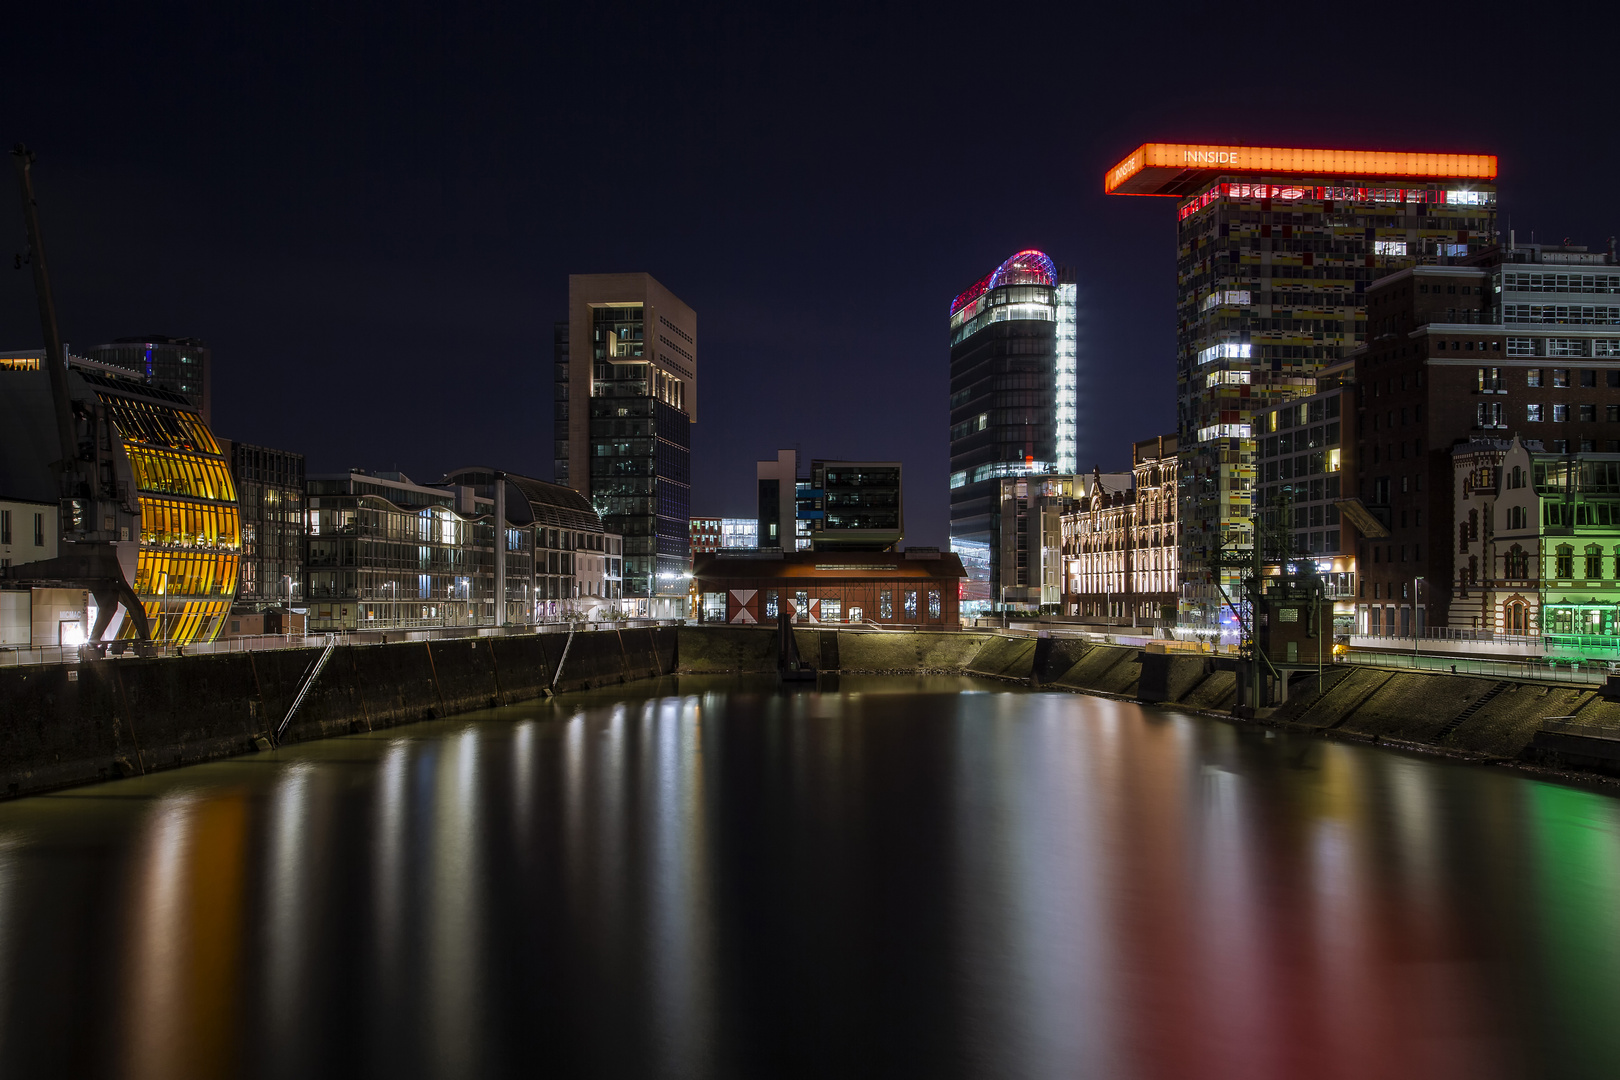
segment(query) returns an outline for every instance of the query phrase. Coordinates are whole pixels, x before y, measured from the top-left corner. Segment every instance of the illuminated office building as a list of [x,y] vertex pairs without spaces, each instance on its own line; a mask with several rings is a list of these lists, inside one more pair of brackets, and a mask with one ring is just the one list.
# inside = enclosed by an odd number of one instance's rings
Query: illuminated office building
[[230,462],[242,518],[242,562],[235,608],[237,613],[261,613],[270,607],[301,607],[305,529],[305,463],[303,454],[221,439],[223,453]]
[[999,561],[1002,479],[1075,472],[1078,462],[1076,293],[1072,277],[1060,273],[1047,254],[1031,249],[1018,252],[955,298],[950,309],[950,358],[951,550],[960,557],[968,575],[962,591],[962,615],[970,616],[1003,606],[1002,575]]
[[[0,488],[11,496],[56,504],[68,520],[56,519],[59,531],[113,544],[122,574],[144,610],[154,642],[180,645],[212,641],[221,631],[236,593],[241,565],[241,520],[230,464],[196,407],[182,395],[149,384],[139,374],[79,357],[70,357],[68,392],[76,412],[87,418],[95,437],[82,443],[94,457],[95,488],[63,501],[53,464],[61,454],[49,425],[53,404],[42,352],[10,354],[0,365]],[[139,633],[121,603],[110,617],[105,637],[131,639]],[[14,576],[27,578],[27,565],[13,567]]]
[[696,419],[695,313],[647,273],[569,276],[569,326],[554,337],[558,436],[554,455],[558,481],[588,496],[608,531],[623,536],[623,587],[627,611],[634,615],[683,615],[689,570],[690,426]]
[[202,415],[205,423],[211,424],[211,351],[205,342],[194,338],[172,338],[160,335],[149,335],[144,337],[124,337],[88,350],[90,359],[130,371],[149,384],[184,396]]
[[[307,478],[308,529],[305,594],[311,631],[495,625],[495,526],[492,500],[476,498],[472,486],[440,487],[417,484],[399,472],[351,472]],[[515,537],[516,549],[508,554],[508,585],[531,580],[533,568],[533,534],[525,529]]]
[[1221,550],[1233,553],[1251,544],[1251,495],[1256,484],[1254,412],[1315,391],[1317,371],[1362,343],[1367,333],[1365,291],[1372,280],[1416,264],[1461,261],[1493,244],[1496,226],[1496,158],[1486,155],[1358,152],[1148,143],[1138,148],[1105,174],[1105,192],[1177,198],[1177,403],[1181,466],[1181,621],[1209,627],[1223,622],[1223,590],[1233,592],[1238,570],[1219,566]]

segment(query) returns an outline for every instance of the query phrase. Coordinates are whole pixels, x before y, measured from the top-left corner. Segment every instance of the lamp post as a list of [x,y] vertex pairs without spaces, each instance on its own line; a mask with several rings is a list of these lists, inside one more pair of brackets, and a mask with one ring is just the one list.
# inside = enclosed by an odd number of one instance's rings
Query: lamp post
[[1418,651],[1420,636],[1418,623],[1419,609],[1418,604],[1420,593],[1421,584],[1424,580],[1424,576],[1416,576],[1413,580],[1412,619],[1412,628],[1414,640],[1414,668],[1418,668]]

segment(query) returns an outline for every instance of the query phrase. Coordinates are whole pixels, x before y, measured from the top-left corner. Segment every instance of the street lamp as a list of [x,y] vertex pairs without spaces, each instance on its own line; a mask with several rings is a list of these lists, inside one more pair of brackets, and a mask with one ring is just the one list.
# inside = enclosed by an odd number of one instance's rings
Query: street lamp
[[1414,640],[1414,668],[1418,667],[1418,652],[1420,636],[1418,623],[1419,609],[1418,605],[1421,584],[1424,580],[1424,576],[1415,576],[1413,580],[1412,615],[1412,628]]

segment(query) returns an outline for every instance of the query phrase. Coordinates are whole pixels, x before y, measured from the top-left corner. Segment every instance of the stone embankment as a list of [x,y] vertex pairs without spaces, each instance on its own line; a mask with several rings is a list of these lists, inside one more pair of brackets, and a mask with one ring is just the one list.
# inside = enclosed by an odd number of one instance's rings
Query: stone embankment
[[[1515,762],[1620,775],[1620,740],[1598,737],[1598,732],[1620,735],[1620,703],[1606,700],[1597,689],[1443,673],[1337,666],[1320,675],[1300,671],[1291,678],[1289,701],[1249,722],[1318,734],[1443,753],[1470,760],[1505,763]],[[1153,653],[1133,647],[1087,644],[1065,640],[1003,638],[985,646],[967,667],[969,673],[1228,715],[1238,702],[1238,672],[1233,660],[1188,653]],[[1542,729],[1546,720],[1564,721],[1554,733]]]
[[[0,795],[19,795],[252,751],[270,745],[321,649],[300,649],[143,660],[134,658],[0,670]],[[564,692],[678,674],[775,674],[777,634],[770,628],[690,627],[466,638],[335,647],[281,739],[297,741],[371,730]],[[1486,760],[1521,760],[1620,772],[1620,748],[1611,762],[1601,740],[1541,732],[1543,718],[1564,717],[1620,728],[1620,707],[1587,690],[1433,673],[1338,667],[1327,672],[1319,692],[1315,674],[1295,676],[1289,703],[1255,722],[1343,737],[1416,745]],[[826,673],[971,673],[1036,687],[1099,694],[1214,713],[1230,713],[1237,699],[1237,668],[1231,660],[1061,639],[1004,636],[988,632],[894,633],[796,629],[799,653]]]

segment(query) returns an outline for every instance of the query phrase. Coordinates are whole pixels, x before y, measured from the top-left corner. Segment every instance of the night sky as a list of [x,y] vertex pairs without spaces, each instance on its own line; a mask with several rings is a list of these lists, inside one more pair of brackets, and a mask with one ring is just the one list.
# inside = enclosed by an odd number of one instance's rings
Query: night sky
[[[189,7],[44,5],[9,16],[2,141],[30,144],[63,334],[75,352],[122,335],[204,337],[214,349],[214,422],[220,436],[304,451],[312,471],[397,468],[422,481],[474,462],[551,477],[551,337],[572,272],[649,271],[698,312],[700,412],[693,434],[693,513],[753,514],[753,461],[795,444],[807,456],[904,460],[910,544],[947,543],[948,307],[951,297],[1019,248],[1037,246],[1078,272],[1082,370],[1081,465],[1122,466],[1131,441],[1173,428],[1174,202],[1101,195],[1103,171],[1144,140],[1499,153],[1503,207],[1520,237],[1601,245],[1618,232],[1613,9],[1546,8],[1534,26],[1504,27],[1483,7],[1306,10],[1256,5],[981,5],[969,8],[772,5],[551,10],[549,5],[390,4],[376,10],[277,3],[254,13]],[[7,270],[0,293],[0,348],[40,347],[30,275]],[[21,215],[6,195],[13,244],[21,251]]]

